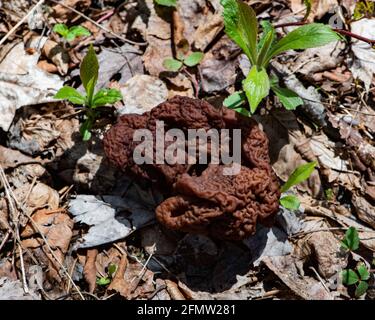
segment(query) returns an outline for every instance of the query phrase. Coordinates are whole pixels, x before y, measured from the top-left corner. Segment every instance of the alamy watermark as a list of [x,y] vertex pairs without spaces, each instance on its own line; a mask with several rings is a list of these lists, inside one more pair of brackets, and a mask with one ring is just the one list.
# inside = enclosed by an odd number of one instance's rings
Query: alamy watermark
[[221,129],[220,132],[216,129],[188,129],[186,135],[182,129],[173,128],[165,131],[164,121],[156,121],[156,125],[155,140],[152,131],[145,129],[141,129],[135,130],[133,137],[133,142],[140,142],[134,150],[133,154],[133,158],[136,164],[167,164],[171,165],[180,164],[222,164],[227,165],[223,171],[223,175],[237,175],[241,169],[241,129]]

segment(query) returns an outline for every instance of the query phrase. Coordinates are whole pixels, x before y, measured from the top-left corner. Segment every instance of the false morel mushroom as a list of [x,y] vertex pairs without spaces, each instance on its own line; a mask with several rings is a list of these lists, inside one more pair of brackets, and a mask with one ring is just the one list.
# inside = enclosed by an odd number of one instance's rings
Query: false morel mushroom
[[[165,192],[167,197],[156,209],[156,216],[159,222],[171,229],[196,233],[207,234],[220,239],[239,240],[255,233],[257,222],[268,224],[278,211],[280,194],[278,181],[271,167],[268,152],[268,138],[253,119],[242,116],[234,111],[225,108],[217,109],[205,101],[178,96],[141,115],[130,114],[121,116],[118,121],[106,134],[104,140],[105,153],[111,162],[125,172],[140,179],[152,182]],[[219,132],[224,129],[241,129],[241,157],[239,174],[227,175],[224,170],[230,166],[221,162],[217,163],[199,164],[179,163],[173,164],[152,162],[148,164],[137,164],[133,156],[134,150],[140,143],[133,140],[135,130],[140,129],[148,129],[152,134],[154,160],[158,151],[156,144],[157,121],[163,121],[165,130],[176,128],[186,132],[190,129],[215,129]],[[185,151],[185,158],[188,159],[189,153]],[[168,146],[166,141],[164,148]]]

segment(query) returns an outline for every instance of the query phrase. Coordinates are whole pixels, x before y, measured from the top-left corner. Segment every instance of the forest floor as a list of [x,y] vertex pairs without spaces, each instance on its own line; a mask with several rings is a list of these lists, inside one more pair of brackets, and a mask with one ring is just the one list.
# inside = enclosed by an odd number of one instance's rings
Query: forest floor
[[[271,66],[304,100],[304,105],[293,111],[284,109],[276,96],[271,94],[262,103],[253,117],[268,135],[272,166],[278,178],[285,182],[297,166],[316,160],[318,165],[309,179],[293,188],[301,203],[299,210],[291,211],[281,207],[273,227],[258,225],[256,234],[241,241],[218,240],[208,236],[168,230],[155,220],[155,208],[161,200],[156,189],[141,187],[110,164],[105,156],[102,142],[104,134],[115,122],[118,114],[147,111],[176,95],[200,98],[219,108],[228,96],[239,89],[249,69],[249,61],[233,41],[225,34],[220,0],[177,0],[177,8],[161,6],[151,0],[88,0],[36,1],[28,0],[0,1],[0,299],[151,299],[155,300],[198,299],[374,299],[375,239],[375,52],[370,43],[351,37],[317,48],[287,52],[272,60]],[[124,99],[111,107],[102,108],[89,141],[82,141],[79,127],[83,120],[82,110],[68,102],[54,100],[54,95],[65,83],[83,91],[79,76],[80,64],[91,43],[95,48],[100,66],[97,88],[110,87],[121,91]],[[307,22],[321,22],[375,41],[375,9],[370,6],[360,14],[354,0],[314,0]],[[255,9],[258,21],[268,20],[274,25],[299,23],[304,17],[307,8],[301,0],[246,1]],[[179,72],[168,71],[163,64],[165,59],[175,57],[182,47],[188,52],[199,51],[205,54],[198,66],[182,68]],[[88,28],[90,35],[67,41],[52,30],[57,23]],[[343,271],[355,278],[349,285],[342,282]],[[278,36],[285,35],[295,26],[277,28]],[[344,248],[342,240],[355,242],[350,251]]]

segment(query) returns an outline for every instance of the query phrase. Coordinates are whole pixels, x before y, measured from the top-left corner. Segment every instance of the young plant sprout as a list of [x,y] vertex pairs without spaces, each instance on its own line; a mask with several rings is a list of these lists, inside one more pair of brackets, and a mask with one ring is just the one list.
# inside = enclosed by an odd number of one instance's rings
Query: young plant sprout
[[89,36],[92,34],[89,30],[82,26],[73,26],[69,28],[69,27],[64,24],[55,24],[53,31],[58,34],[64,39],[64,43],[73,41],[78,37]]
[[[284,52],[290,50],[304,49],[326,45],[331,42],[341,39],[341,37],[328,26],[323,24],[317,23],[307,24],[297,28],[281,39],[277,39],[275,28],[268,21],[261,21],[262,31],[261,37],[258,34],[258,24],[255,12],[250,6],[239,0],[220,0],[224,10],[223,15],[226,34],[240,47],[248,58],[251,64],[251,68],[246,78],[242,83],[243,92],[238,92],[224,100],[224,105],[248,116],[254,113],[262,100],[269,95],[270,89],[279,97],[280,101],[286,109],[292,110],[303,103],[303,100],[294,92],[286,88],[279,87],[279,80],[274,76],[270,78],[268,71],[268,67],[271,59]],[[250,106],[250,110],[241,107],[247,97]]]
[[163,66],[168,70],[173,72],[177,72],[181,70],[181,69],[184,65],[188,67],[193,67],[199,64],[202,60],[204,56],[205,55],[201,52],[194,52],[189,55],[185,57],[186,56],[179,56],[178,59],[170,58],[165,59],[163,62]]
[[92,45],[90,47],[80,66],[80,77],[86,93],[85,95],[79,92],[75,89],[69,86],[65,86],[58,91],[54,98],[58,99],[67,100],[76,105],[81,105],[85,107],[85,122],[81,125],[80,132],[84,141],[88,141],[91,137],[91,130],[99,113],[97,109],[99,107],[107,105],[111,105],[123,99],[120,91],[115,89],[101,89],[95,93],[95,87],[98,79],[99,71],[99,65],[98,60]]
[[[318,162],[313,162],[307,163],[297,167],[289,177],[286,183],[282,186],[280,191],[283,193],[289,190],[293,186],[298,184],[308,179],[314,170]],[[285,195],[280,200],[280,204],[285,208],[291,210],[298,210],[300,206],[300,202],[298,198],[294,195]]]

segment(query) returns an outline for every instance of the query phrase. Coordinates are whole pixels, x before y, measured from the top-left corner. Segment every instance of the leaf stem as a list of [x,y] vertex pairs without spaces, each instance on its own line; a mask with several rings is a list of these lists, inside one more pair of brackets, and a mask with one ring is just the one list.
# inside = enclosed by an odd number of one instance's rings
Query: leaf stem
[[[342,35],[357,39],[361,41],[369,43],[371,45],[375,45],[375,40],[370,39],[357,34],[353,33],[350,31],[342,29],[334,28],[332,28],[332,30]],[[303,22],[293,22],[289,23],[279,24],[273,27],[277,28],[281,28],[293,26],[300,26],[308,24],[309,23]]]

